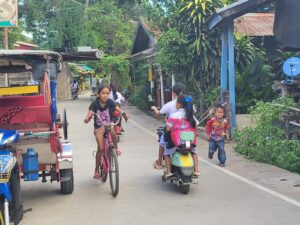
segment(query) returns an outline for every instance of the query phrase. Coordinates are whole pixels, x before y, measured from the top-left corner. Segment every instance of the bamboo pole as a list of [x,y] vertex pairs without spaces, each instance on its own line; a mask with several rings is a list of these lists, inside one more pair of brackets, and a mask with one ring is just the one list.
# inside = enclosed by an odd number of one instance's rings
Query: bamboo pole
[[8,49],[8,28],[6,27],[5,26],[3,32],[4,30],[4,48],[7,49]]
[[[4,48],[7,49],[8,49],[8,28],[6,27],[4,27]],[[6,72],[4,76],[5,87],[8,87],[9,86],[8,75]]]

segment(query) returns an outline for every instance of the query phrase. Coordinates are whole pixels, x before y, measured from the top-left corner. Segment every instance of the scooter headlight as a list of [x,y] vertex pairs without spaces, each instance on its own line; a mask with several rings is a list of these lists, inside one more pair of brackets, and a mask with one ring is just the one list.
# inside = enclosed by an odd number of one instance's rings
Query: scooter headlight
[[0,155],[0,173],[3,174],[10,173],[10,172],[16,163],[16,158],[12,155]]
[[3,143],[4,144],[10,144],[11,143],[16,139],[16,135],[12,135],[12,136],[6,139]]

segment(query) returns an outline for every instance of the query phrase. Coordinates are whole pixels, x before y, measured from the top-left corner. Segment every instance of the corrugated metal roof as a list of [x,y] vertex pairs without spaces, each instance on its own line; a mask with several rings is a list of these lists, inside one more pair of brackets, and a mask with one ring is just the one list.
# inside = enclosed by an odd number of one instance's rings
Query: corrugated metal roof
[[248,36],[273,36],[273,27],[275,14],[273,13],[248,13],[236,19],[235,20],[234,24],[235,30],[236,32],[244,34]]
[[276,0],[240,0],[238,1],[218,10],[217,11],[214,15],[212,15],[208,22],[208,26],[210,30],[211,29],[223,22],[227,19],[234,19],[243,15],[247,13],[252,12],[260,7],[275,1]]

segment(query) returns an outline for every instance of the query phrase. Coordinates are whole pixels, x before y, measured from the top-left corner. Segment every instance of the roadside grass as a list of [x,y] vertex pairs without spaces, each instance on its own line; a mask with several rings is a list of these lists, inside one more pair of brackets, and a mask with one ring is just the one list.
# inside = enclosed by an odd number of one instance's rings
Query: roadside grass
[[[284,138],[284,130],[280,124],[280,117],[282,113],[286,112],[288,107],[293,105],[292,100],[287,98],[282,98],[272,101],[274,102],[258,102],[254,108],[251,111],[257,122],[254,127],[250,127],[238,132],[236,139],[237,144],[235,150],[240,153],[245,155],[249,158],[261,162],[269,163],[284,169],[300,174],[300,140],[289,140]],[[278,106],[278,104],[282,105],[283,107]]]

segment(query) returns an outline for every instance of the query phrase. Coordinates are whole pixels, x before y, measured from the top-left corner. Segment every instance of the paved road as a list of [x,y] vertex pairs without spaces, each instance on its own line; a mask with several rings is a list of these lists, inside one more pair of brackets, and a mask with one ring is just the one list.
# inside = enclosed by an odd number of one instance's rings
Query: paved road
[[174,185],[161,183],[160,172],[154,171],[151,167],[157,152],[157,144],[154,134],[156,128],[160,122],[144,114],[132,107],[127,108],[133,121],[125,126],[126,132],[120,143],[123,153],[119,160],[121,170],[120,177],[120,192],[117,198],[113,198],[110,194],[109,183],[103,184],[92,179],[94,164],[92,153],[96,148],[95,140],[92,134],[92,124],[86,125],[82,122],[90,101],[88,97],[81,96],[79,100],[59,103],[67,108],[69,121],[69,135],[74,147],[75,192],[71,195],[60,195],[58,183],[49,183],[43,184],[39,181],[34,183],[22,183],[24,204],[26,208],[32,207],[34,211],[26,213],[21,225],[56,225],[60,224],[67,225],[103,224],[108,225],[132,225],[149,224],[175,225],[179,224],[194,225],[202,224],[213,225],[298,225],[300,220],[300,198],[299,191],[295,192],[288,196],[282,196],[269,190],[261,190],[264,187],[231,173],[206,162],[205,151],[201,154],[204,158],[200,160],[201,176],[199,180],[199,185],[192,185],[189,195],[183,195],[179,193]]

